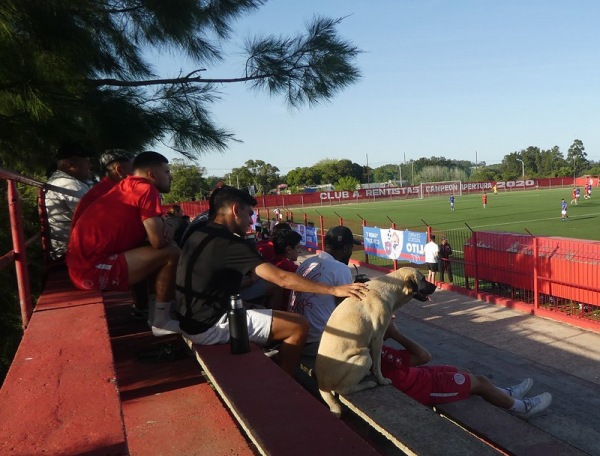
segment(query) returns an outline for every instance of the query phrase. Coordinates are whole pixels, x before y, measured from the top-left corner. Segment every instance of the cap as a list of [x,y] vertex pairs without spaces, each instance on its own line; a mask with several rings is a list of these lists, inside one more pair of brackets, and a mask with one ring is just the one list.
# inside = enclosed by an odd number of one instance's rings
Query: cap
[[58,148],[56,156],[57,160],[62,160],[77,157],[91,158],[93,155],[92,151],[77,143],[65,143]]
[[325,244],[335,248],[339,248],[343,247],[347,245],[360,245],[360,242],[355,240],[352,233],[350,229],[344,226],[337,226],[329,229],[325,236]]
[[100,162],[101,166],[105,168],[112,163],[116,161],[128,161],[133,158],[133,154],[126,150],[120,149],[109,149],[102,154],[100,158]]

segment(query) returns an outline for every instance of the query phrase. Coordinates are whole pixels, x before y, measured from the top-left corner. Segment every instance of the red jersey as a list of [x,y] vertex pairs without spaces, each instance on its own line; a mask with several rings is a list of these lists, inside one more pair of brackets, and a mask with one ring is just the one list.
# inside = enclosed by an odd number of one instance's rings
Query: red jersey
[[298,269],[298,265],[284,256],[282,255],[276,255],[271,261],[272,264],[285,271],[294,272]]
[[93,267],[108,255],[119,254],[143,245],[147,237],[143,223],[146,219],[162,215],[160,195],[156,187],[143,178],[135,176],[129,176],[113,187],[109,192],[93,201],[81,214],[71,233],[67,254],[67,263],[69,267],[84,269]]
[[484,204],[487,204],[487,194],[483,194],[485,195],[482,195],[482,200]]
[[95,200],[109,192],[117,183],[111,179],[105,176],[87,192],[85,194],[80,200],[75,209],[71,224],[71,230],[85,209]]
[[275,253],[273,244],[271,240],[262,240],[258,242],[257,247],[258,252],[263,258],[266,261],[272,262],[275,257]]

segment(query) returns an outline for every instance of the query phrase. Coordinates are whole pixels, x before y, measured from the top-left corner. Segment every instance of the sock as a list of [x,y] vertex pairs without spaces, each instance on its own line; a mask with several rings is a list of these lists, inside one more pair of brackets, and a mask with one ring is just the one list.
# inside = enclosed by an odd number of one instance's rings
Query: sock
[[508,410],[513,411],[519,413],[523,413],[527,412],[525,403],[523,400],[515,399],[514,398],[514,402],[513,406]]
[[170,302],[156,302],[154,306],[154,312],[152,326],[152,331],[155,336],[161,336],[180,332],[179,323],[178,321],[172,319],[170,315],[171,307],[175,305],[175,300]]

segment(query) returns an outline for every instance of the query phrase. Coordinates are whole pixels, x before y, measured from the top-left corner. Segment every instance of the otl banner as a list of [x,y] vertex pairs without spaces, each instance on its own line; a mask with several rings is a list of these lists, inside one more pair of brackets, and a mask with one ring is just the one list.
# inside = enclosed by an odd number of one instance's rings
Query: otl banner
[[373,255],[394,260],[402,260],[417,264],[425,264],[424,248],[427,242],[427,233],[407,231],[402,231],[390,229],[382,229],[374,227],[363,227],[364,245],[365,252],[369,255]]

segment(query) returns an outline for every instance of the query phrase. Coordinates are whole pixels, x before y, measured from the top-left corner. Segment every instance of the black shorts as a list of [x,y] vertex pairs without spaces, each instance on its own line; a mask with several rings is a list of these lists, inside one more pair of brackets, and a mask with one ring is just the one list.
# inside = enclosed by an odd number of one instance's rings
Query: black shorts
[[426,263],[427,267],[429,271],[438,272],[438,263]]

